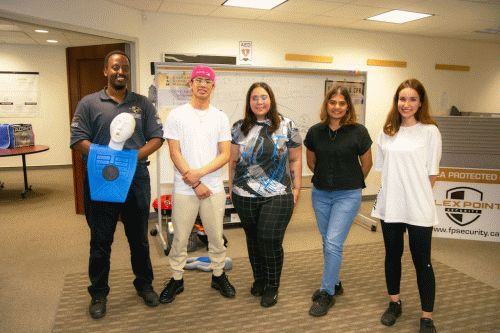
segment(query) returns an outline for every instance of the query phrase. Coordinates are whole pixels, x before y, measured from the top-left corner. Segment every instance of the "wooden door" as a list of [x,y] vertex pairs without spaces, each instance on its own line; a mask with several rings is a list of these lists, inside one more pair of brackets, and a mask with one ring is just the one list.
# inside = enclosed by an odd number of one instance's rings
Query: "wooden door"
[[[121,44],[112,44],[77,47],[71,47],[66,49],[69,97],[69,103],[70,107],[69,114],[70,123],[77,108],[76,107],[81,98],[91,93],[101,90],[107,83],[107,79],[103,76],[104,58],[107,53],[114,50],[120,50],[129,54],[129,44],[119,43]],[[77,214],[84,214],[83,193],[83,183],[86,170],[80,154],[73,151],[72,154],[73,172],[75,208]]]

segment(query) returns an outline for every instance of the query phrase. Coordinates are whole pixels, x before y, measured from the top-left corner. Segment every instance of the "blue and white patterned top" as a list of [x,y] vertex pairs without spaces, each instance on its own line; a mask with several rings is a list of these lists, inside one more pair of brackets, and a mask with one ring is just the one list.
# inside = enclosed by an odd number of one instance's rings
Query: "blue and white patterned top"
[[294,123],[290,119],[283,117],[277,130],[273,133],[269,133],[270,121],[268,120],[256,123],[245,137],[241,130],[242,120],[237,121],[232,128],[232,144],[239,145],[240,156],[237,162],[233,179],[233,186],[232,190],[235,194],[246,197],[267,197],[287,194],[291,193],[291,187],[292,181],[290,173],[288,153],[288,148],[295,148],[300,146],[302,140],[298,129]]

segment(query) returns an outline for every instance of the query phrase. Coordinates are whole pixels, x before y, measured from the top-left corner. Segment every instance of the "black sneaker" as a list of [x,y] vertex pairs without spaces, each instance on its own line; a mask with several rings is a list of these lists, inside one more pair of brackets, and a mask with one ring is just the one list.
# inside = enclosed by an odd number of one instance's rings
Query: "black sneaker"
[[105,316],[106,312],[106,308],[107,298],[105,297],[93,297],[91,301],[89,306],[89,310],[90,316],[94,319],[99,319]]
[[212,278],[211,287],[219,291],[222,296],[229,298],[231,298],[235,297],[236,292],[234,287],[230,282],[226,274],[222,272],[222,275],[217,277],[213,275],[212,274]]
[[261,280],[255,280],[250,290],[250,293],[254,296],[259,297],[263,295],[265,286],[265,282]]
[[343,294],[344,292],[343,285],[342,287],[342,283],[340,280],[339,283],[335,285],[334,289],[335,291],[335,296],[339,296]]
[[316,317],[323,316],[327,314],[331,306],[332,307],[335,303],[335,299],[333,295],[329,295],[326,291],[320,291],[316,298],[315,299],[309,311],[309,314]]
[[184,291],[183,280],[184,279],[178,280],[173,279],[175,278],[171,278],[161,293],[160,292],[159,302],[164,304],[173,302],[177,294],[179,294]]
[[[334,289],[335,291],[335,295],[333,296],[339,296],[343,294],[344,292],[344,290],[341,281],[339,281],[339,283],[335,285]],[[318,289],[313,293],[312,298],[313,303],[319,295],[320,293],[320,289]]]
[[150,285],[149,287],[139,291],[138,289],[137,293],[138,295],[143,298],[144,302],[147,306],[154,307],[158,306],[159,304],[159,297],[158,295]]
[[402,312],[402,303],[401,301],[397,302],[392,302],[391,300],[388,307],[384,313],[381,318],[381,322],[382,324],[387,326],[391,326],[395,324],[397,318],[401,316]]
[[420,333],[437,333],[437,331],[435,327],[432,319],[428,318],[421,318],[420,321]]
[[264,289],[260,304],[263,307],[270,307],[276,304],[278,300],[278,287],[268,286],[267,285]]

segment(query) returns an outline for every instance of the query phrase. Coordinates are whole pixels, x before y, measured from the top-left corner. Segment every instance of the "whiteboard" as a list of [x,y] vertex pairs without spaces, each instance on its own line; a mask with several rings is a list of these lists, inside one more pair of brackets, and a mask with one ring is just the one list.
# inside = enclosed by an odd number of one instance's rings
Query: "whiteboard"
[[[366,72],[353,71],[301,69],[271,68],[236,66],[217,66],[212,66],[216,73],[216,81],[210,103],[227,114],[231,125],[244,117],[245,99],[248,88],[255,82],[266,82],[272,89],[275,95],[278,112],[284,116],[293,120],[299,129],[303,140],[310,126],[319,122],[319,115],[325,92],[325,84],[331,85],[330,81],[363,83],[365,95],[366,93]],[[157,107],[163,122],[171,109],[190,100],[190,95],[185,92],[187,88],[185,84],[189,79],[191,69],[195,64],[190,66],[166,63],[154,63],[155,84],[157,89]],[[161,184],[173,182],[173,165],[169,157],[167,144],[160,150],[160,180]],[[364,123],[365,115],[365,98],[360,98],[360,104],[356,105],[356,111],[359,123]],[[303,149],[303,176],[312,175],[306,164],[305,149]],[[227,179],[227,167],[224,167],[224,179]]]

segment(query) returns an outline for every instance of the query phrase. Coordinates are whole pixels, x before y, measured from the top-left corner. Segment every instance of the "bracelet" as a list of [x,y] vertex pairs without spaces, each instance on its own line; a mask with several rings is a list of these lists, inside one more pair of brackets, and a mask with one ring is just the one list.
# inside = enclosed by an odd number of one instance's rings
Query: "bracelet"
[[201,183],[201,181],[200,181],[194,186],[192,186],[192,189],[196,189]]

